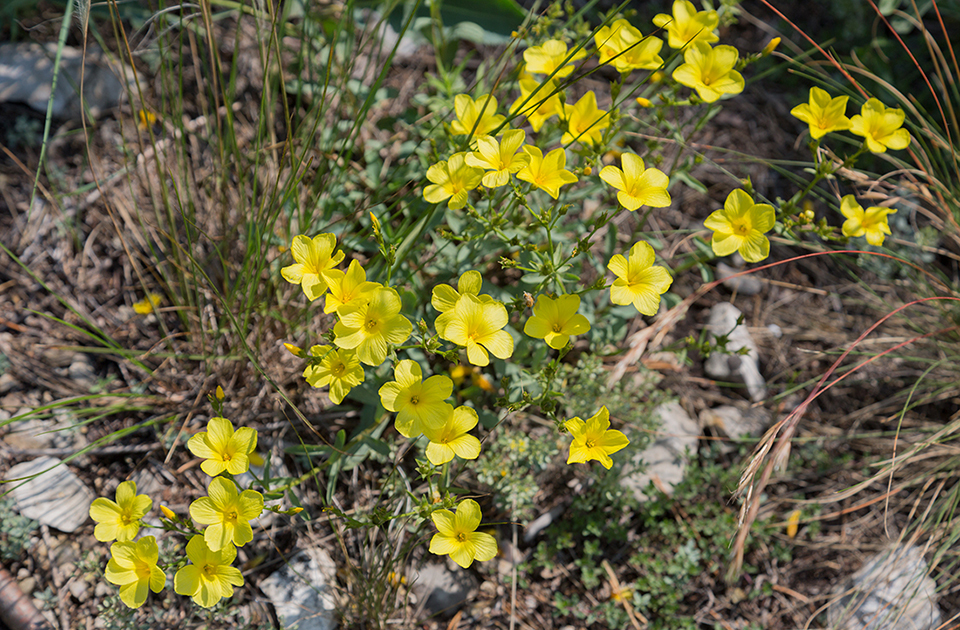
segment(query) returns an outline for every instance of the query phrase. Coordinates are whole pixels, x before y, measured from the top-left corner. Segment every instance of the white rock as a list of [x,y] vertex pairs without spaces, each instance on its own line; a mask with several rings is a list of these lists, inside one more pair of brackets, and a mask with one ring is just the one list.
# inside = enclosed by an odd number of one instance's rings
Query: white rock
[[[661,421],[657,439],[649,447],[633,456],[630,464],[626,466],[621,483],[630,489],[638,500],[645,501],[649,499],[645,491],[652,480],[656,487],[670,494],[675,486],[682,480],[685,468],[688,462],[688,453],[695,454],[700,433],[698,423],[690,417],[679,403],[673,402],[661,405],[655,410]],[[643,472],[639,472],[641,465]]]
[[71,533],[77,530],[89,517],[89,508],[95,497],[95,493],[89,488],[68,468],[59,459],[51,457],[42,457],[11,467],[6,476],[7,481],[37,475],[25,482],[15,482],[13,492],[19,510],[23,515],[64,532]]
[[289,630],[333,630],[337,627],[335,587],[336,565],[328,553],[321,548],[311,548],[298,552],[282,567],[262,582],[260,587],[274,606],[282,628]]
[[[747,438],[759,438],[770,423],[770,413],[761,407],[754,408],[750,407],[744,410],[733,406],[725,405],[712,409],[705,409],[699,414],[700,425],[704,428],[712,428],[718,433],[734,442]],[[729,442],[723,442],[723,451],[729,452],[735,449],[735,445]]]
[[[713,337],[727,335],[726,352],[712,352],[705,363],[705,373],[715,380],[744,382],[750,397],[753,401],[763,400],[766,396],[765,381],[759,371],[759,355],[756,344],[750,335],[745,324],[736,324],[742,315],[741,311],[731,304],[722,301],[711,308],[707,329]],[[737,354],[743,348],[747,350],[746,354]]]
[[723,280],[723,286],[742,295],[750,296],[759,294],[762,290],[764,284],[753,274],[745,274],[741,276],[731,277],[744,270],[733,267],[722,262],[719,262],[716,267],[718,279]]
[[917,547],[894,545],[869,559],[863,567],[838,587],[834,593],[835,602],[828,610],[829,627],[839,630],[932,630],[939,627],[941,622],[941,613],[937,604],[936,582],[928,576],[929,570],[921,549]]

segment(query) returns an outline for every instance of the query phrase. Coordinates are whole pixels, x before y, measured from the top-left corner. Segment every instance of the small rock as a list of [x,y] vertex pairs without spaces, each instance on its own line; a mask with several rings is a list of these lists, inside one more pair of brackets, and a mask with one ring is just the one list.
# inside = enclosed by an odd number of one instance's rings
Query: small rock
[[941,612],[936,602],[937,592],[936,582],[928,575],[929,569],[919,547],[894,545],[870,558],[863,567],[840,585],[834,592],[833,598],[835,602],[828,610],[829,627],[841,630],[932,630],[940,626]]
[[93,361],[88,355],[81,353],[76,353],[68,368],[68,375],[73,381],[75,386],[83,390],[91,390],[97,385],[98,379]]
[[423,603],[424,609],[431,615],[443,614],[448,616],[453,614],[472,594],[477,592],[477,580],[471,573],[461,570],[454,571],[448,568],[445,563],[429,562],[421,569],[412,582],[412,590]]
[[22,592],[29,596],[34,592],[36,585],[36,580],[33,576],[29,576],[19,581],[19,586]]
[[635,497],[640,501],[646,501],[650,498],[645,492],[652,481],[654,486],[670,494],[673,488],[682,480],[687,461],[688,453],[696,453],[700,430],[698,424],[690,417],[679,403],[671,402],[659,406],[655,411],[661,421],[657,439],[643,451],[636,453],[625,469],[622,484],[631,489]]
[[71,533],[77,530],[89,518],[89,508],[95,497],[94,492],[90,489],[68,468],[59,459],[51,457],[41,457],[11,467],[6,476],[7,481],[31,477],[24,482],[13,483],[13,494],[17,501],[16,507],[23,515],[64,532]]
[[[765,381],[759,371],[759,355],[756,344],[743,323],[737,324],[742,315],[741,311],[731,304],[722,301],[711,308],[707,329],[714,339],[719,336],[727,336],[725,351],[712,352],[705,363],[705,371],[711,378],[722,381],[745,383],[750,398],[755,402],[766,398]],[[738,354],[743,349],[748,351],[744,354]]]
[[68,583],[68,589],[71,593],[78,601],[83,602],[89,598],[89,589],[86,581],[79,579],[71,579]]
[[730,290],[742,295],[750,296],[759,294],[763,287],[763,282],[753,274],[746,274],[735,277],[730,277],[744,270],[733,267],[722,262],[717,263],[717,277],[723,281],[723,286]]
[[298,552],[282,567],[263,581],[260,586],[275,608],[282,627],[287,629],[306,630],[333,630],[337,627],[335,589],[336,565],[327,552],[319,548],[310,548]]
[[68,413],[55,413],[54,418],[44,418],[32,417],[14,422],[10,425],[11,431],[2,439],[11,447],[21,450],[32,450],[52,448],[73,448],[82,446],[82,437],[76,430],[73,417]]
[[0,396],[8,393],[19,386],[19,382],[10,372],[5,372],[0,375]]
[[[762,407],[749,407],[743,410],[733,406],[725,405],[712,409],[706,409],[700,413],[699,419],[701,427],[714,429],[722,436],[729,438],[733,443],[746,438],[759,438],[770,423],[770,413]],[[731,442],[722,442],[721,448],[727,453],[737,448]]]

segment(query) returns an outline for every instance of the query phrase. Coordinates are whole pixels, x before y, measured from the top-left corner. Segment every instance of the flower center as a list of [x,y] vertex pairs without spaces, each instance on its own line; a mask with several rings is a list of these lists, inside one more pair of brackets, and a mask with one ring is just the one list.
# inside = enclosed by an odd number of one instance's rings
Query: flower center
[[589,449],[597,448],[596,447],[597,445],[596,440],[592,439],[588,439],[586,440],[585,441],[585,447]]
[[202,570],[205,576],[212,579],[216,575],[217,569],[216,565],[210,564],[209,563],[204,565]]
[[238,519],[238,514],[236,510],[231,510],[224,513],[224,520],[230,522],[236,522]]
[[151,568],[149,564],[145,562],[135,562],[135,573],[139,579],[149,579],[151,575]]
[[742,220],[736,220],[732,222],[733,232],[737,235],[743,237],[747,236],[749,233],[751,228],[747,221]]
[[337,363],[331,367],[331,372],[334,376],[339,378],[344,374],[345,370],[345,365],[342,363]]
[[460,543],[465,543],[466,541],[466,534],[463,532],[457,532],[454,537],[457,542]]

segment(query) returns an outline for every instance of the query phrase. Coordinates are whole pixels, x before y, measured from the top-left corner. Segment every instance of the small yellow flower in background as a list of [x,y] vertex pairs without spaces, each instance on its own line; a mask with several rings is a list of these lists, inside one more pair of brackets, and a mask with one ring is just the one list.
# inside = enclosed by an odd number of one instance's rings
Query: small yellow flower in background
[[463,295],[472,295],[485,302],[493,301],[492,296],[479,294],[482,287],[482,275],[473,269],[463,273],[458,280],[457,290],[446,284],[437,285],[432,291],[431,304],[440,314],[435,321],[435,329],[442,338],[447,323],[453,316],[453,312],[457,303]]
[[443,424],[436,428],[424,426],[424,432],[429,441],[426,451],[427,458],[433,465],[441,465],[450,461],[456,456],[466,460],[476,459],[480,455],[481,447],[479,439],[467,433],[478,424],[479,419],[476,410],[466,406],[461,406],[451,410]]
[[303,235],[298,235],[292,240],[291,250],[296,264],[281,268],[281,274],[289,283],[301,285],[304,293],[310,301],[314,301],[325,293],[328,287],[327,278],[327,273],[341,262],[345,256],[342,251],[334,252],[336,245],[336,235],[329,233],[318,235],[311,239]]
[[879,247],[883,245],[885,234],[890,235],[891,231],[888,222],[888,215],[896,213],[898,209],[876,206],[865,209],[857,203],[854,195],[845,195],[841,201],[841,213],[847,218],[842,227],[843,234],[848,237],[856,237],[865,236],[868,244]]
[[468,568],[474,560],[481,561],[491,560],[496,556],[498,549],[496,541],[490,534],[475,531],[481,522],[482,514],[478,503],[471,499],[465,499],[458,504],[455,514],[445,509],[435,511],[430,515],[438,531],[431,539],[429,552],[439,555],[448,555],[461,567]]
[[293,355],[299,358],[305,358],[305,356],[302,349],[290,343],[284,342],[283,344],[285,348],[289,352]]
[[483,391],[494,392],[494,387],[490,379],[474,367],[469,365],[460,364],[450,368],[450,375],[455,385],[459,387],[468,376],[471,381],[471,385],[478,387]]
[[454,102],[456,118],[451,124],[451,130],[454,135],[471,135],[475,137],[489,135],[504,123],[505,116],[496,114],[498,104],[496,98],[490,95],[483,95],[474,100],[469,95],[462,94],[456,96]]
[[412,323],[400,313],[402,302],[396,290],[390,287],[382,287],[370,292],[368,301],[342,306],[338,311],[340,321],[334,327],[336,338],[335,342],[338,347],[348,349],[356,349],[360,362],[376,367],[385,361],[390,344],[397,345],[402,344],[412,333]]
[[649,99],[642,97],[637,97],[635,100],[638,105],[644,108],[649,108],[653,107],[653,103]]
[[485,366],[489,364],[488,352],[501,359],[507,359],[512,355],[514,347],[513,337],[502,328],[509,322],[508,313],[502,303],[494,300],[486,301],[469,294],[464,294],[457,302],[455,308],[449,312],[450,316],[440,337],[466,349],[468,360],[472,365]]
[[563,78],[571,74],[574,69],[573,63],[586,56],[586,51],[582,48],[573,53],[568,60],[568,49],[566,44],[559,40],[553,39],[545,42],[541,45],[528,48],[523,54],[527,72],[551,75],[556,78]]
[[624,153],[621,157],[623,169],[611,165],[605,167],[600,171],[599,176],[602,180],[619,191],[617,195],[619,201],[628,211],[634,211],[644,205],[655,207],[665,207],[670,205],[671,199],[667,189],[670,179],[661,171],[654,168],[645,168],[642,160],[639,156],[629,153]]
[[177,516],[175,512],[174,512],[169,508],[163,505],[160,505],[160,509],[162,513],[167,519],[172,520],[176,520]]
[[904,110],[897,108],[887,108],[879,99],[871,98],[862,105],[861,114],[853,116],[850,120],[850,132],[864,138],[868,150],[873,153],[883,153],[888,149],[898,150],[906,148],[910,143],[911,139],[908,131],[902,128],[905,118]]
[[774,227],[776,213],[770,204],[755,204],[750,196],[743,190],[737,189],[729,193],[723,208],[712,213],[704,222],[706,228],[714,231],[710,245],[717,256],[727,256],[738,250],[746,262],[760,262],[769,256],[770,245],[765,233]]
[[484,170],[467,165],[464,160],[466,153],[461,152],[453,155],[446,161],[432,165],[428,170],[426,176],[432,184],[425,187],[423,191],[424,199],[431,203],[441,203],[449,198],[448,206],[454,210],[463,208],[467,203],[469,191],[475,189],[480,185]]
[[482,184],[489,188],[496,188],[508,184],[510,174],[518,172],[528,164],[529,158],[527,154],[519,151],[525,139],[525,131],[512,129],[504,133],[500,142],[490,136],[486,136],[477,138],[477,149],[473,152],[466,155],[464,159],[468,166],[487,170],[482,177]]
[[781,42],[781,37],[773,37],[761,51],[761,56],[765,57],[768,56],[774,52]]
[[248,521],[259,516],[263,510],[263,496],[256,491],[245,490],[238,494],[237,487],[234,482],[223,477],[215,477],[208,486],[208,496],[195,500],[189,507],[190,516],[198,523],[209,526],[204,530],[204,540],[211,551],[218,551],[229,545],[242,546],[253,539],[252,528]]
[[98,523],[94,530],[95,537],[98,541],[105,542],[115,540],[122,542],[132,541],[137,535],[140,525],[140,519],[152,508],[152,500],[148,495],[136,495],[136,483],[132,481],[125,481],[118,485],[116,492],[116,502],[106,498],[101,497],[94,500],[89,509],[89,516]]
[[397,431],[408,438],[416,437],[430,428],[442,427],[453,408],[446,400],[452,394],[453,382],[449,377],[442,375],[434,375],[422,380],[422,370],[417,362],[410,360],[401,360],[394,367],[395,380],[384,384],[379,391],[381,402],[385,409],[397,413],[395,424]]
[[315,388],[329,386],[329,394],[331,401],[339,405],[352,388],[364,381],[364,371],[355,350],[339,349],[324,345],[315,345],[309,350],[312,356],[321,358],[319,364],[313,363],[304,370],[303,375],[308,383]]
[[606,267],[618,277],[610,287],[610,298],[612,303],[620,305],[632,304],[642,314],[649,316],[655,315],[659,307],[660,295],[666,292],[672,283],[672,277],[664,267],[654,266],[655,252],[648,243],[641,241],[633,245],[627,258],[619,254],[613,256]]
[[582,463],[592,460],[597,460],[607,469],[611,468],[613,461],[610,455],[626,447],[629,443],[628,438],[619,430],[610,430],[609,411],[604,405],[596,414],[585,422],[576,416],[563,424],[573,437],[567,463]]
[[552,198],[557,199],[559,194],[559,188],[564,185],[574,183],[578,181],[577,177],[571,172],[565,169],[566,159],[565,150],[561,147],[555,149],[544,156],[539,148],[530,145],[526,145],[522,148],[529,158],[529,163],[524,168],[517,172],[517,178],[530,183],[535,187],[548,193]]
[[562,137],[561,142],[566,145],[578,140],[582,144],[599,144],[602,140],[603,130],[609,127],[609,118],[606,111],[597,108],[596,94],[592,91],[588,91],[575,105],[564,104],[564,116],[567,122],[567,130]]
[[534,132],[539,132],[546,120],[561,113],[562,109],[562,104],[555,79],[549,79],[542,82],[523,71],[519,79],[519,84],[521,95],[511,106],[510,111],[527,118]]
[[155,293],[148,293],[144,299],[133,304],[134,311],[138,314],[144,315],[152,313],[159,306],[162,301],[162,295]]
[[660,28],[666,28],[668,35],[668,43],[671,48],[678,49],[684,48],[692,42],[698,41],[708,44],[716,42],[720,39],[714,32],[719,23],[719,17],[716,11],[697,11],[693,3],[688,0],[675,0],[672,7],[672,15],[664,14],[658,14],[653,19],[653,24]]
[[736,95],[743,91],[745,83],[741,74],[734,69],[739,57],[737,49],[731,46],[723,45],[712,48],[706,43],[696,42],[684,51],[684,63],[675,70],[672,75],[677,82],[696,91],[702,100],[709,103],[714,102],[726,94]]
[[625,73],[635,69],[657,70],[664,63],[659,54],[664,42],[655,36],[644,37],[640,31],[624,19],[618,19],[608,26],[601,27],[594,36],[599,55],[599,61],[601,65],[611,63],[618,72]]
[[524,327],[524,333],[533,338],[544,339],[549,347],[559,350],[566,346],[571,336],[585,333],[590,330],[590,325],[586,317],[577,313],[581,301],[579,295],[561,295],[554,299],[544,295],[538,296],[536,303],[533,308],[533,315],[527,321]]
[[223,390],[221,386],[218,385],[215,391],[215,396],[217,400],[222,401],[224,400],[225,396],[224,390]]
[[829,93],[819,87],[811,87],[809,94],[809,103],[804,103],[793,108],[789,113],[809,125],[810,134],[813,139],[818,139],[831,132],[849,129],[851,122],[845,114],[848,96],[831,97]]
[[365,271],[358,261],[353,259],[345,273],[339,270],[331,270],[327,275],[329,291],[326,295],[324,309],[325,314],[335,313],[341,306],[353,304],[365,299],[370,292],[381,287],[379,283],[367,281]]
[[188,440],[188,449],[196,456],[204,459],[200,468],[207,474],[214,477],[225,471],[233,475],[240,475],[249,469],[249,454],[255,449],[257,442],[257,431],[249,427],[241,427],[235,431],[230,421],[221,417],[215,417],[208,420],[207,431],[198,433]]
[[375,237],[378,241],[383,239],[382,232],[382,228],[381,224],[379,220],[371,210],[369,214],[371,221],[371,226],[374,233]]
[[231,565],[238,553],[233,545],[227,545],[217,551],[211,551],[200,534],[191,538],[186,547],[186,554],[192,563],[178,570],[174,577],[174,589],[177,594],[191,597],[195,603],[205,608],[211,608],[223,598],[233,597],[233,586],[242,586],[244,582],[239,570]]
[[119,593],[121,601],[130,608],[139,608],[146,600],[149,589],[158,594],[165,585],[166,576],[157,566],[159,551],[155,538],[151,536],[146,536],[135,542],[117,542],[111,545],[111,558],[105,570],[105,577],[110,583],[120,586]]
[[138,117],[138,127],[143,130],[147,130],[158,122],[158,119],[155,113],[145,109],[141,109],[137,111]]
[[801,510],[795,510],[790,513],[787,522],[786,531],[788,538],[794,538],[798,532],[800,520],[802,514]]

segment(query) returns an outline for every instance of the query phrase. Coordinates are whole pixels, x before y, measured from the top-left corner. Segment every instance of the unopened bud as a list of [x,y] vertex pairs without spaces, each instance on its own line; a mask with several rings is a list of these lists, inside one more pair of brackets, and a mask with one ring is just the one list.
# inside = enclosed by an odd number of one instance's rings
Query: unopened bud
[[761,53],[761,56],[764,57],[769,55],[777,48],[781,41],[781,37],[775,37],[764,47]]

